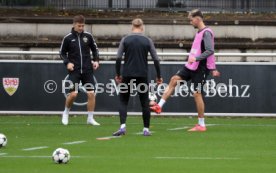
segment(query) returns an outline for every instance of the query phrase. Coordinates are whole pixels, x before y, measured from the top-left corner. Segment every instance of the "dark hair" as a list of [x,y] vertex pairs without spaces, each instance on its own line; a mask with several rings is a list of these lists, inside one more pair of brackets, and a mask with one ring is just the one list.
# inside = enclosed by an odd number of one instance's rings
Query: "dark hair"
[[85,23],[85,17],[82,15],[76,15],[75,17],[74,15],[73,22],[74,23]]
[[198,9],[195,9],[193,10],[188,14],[192,17],[201,17],[203,20],[203,16],[202,12]]

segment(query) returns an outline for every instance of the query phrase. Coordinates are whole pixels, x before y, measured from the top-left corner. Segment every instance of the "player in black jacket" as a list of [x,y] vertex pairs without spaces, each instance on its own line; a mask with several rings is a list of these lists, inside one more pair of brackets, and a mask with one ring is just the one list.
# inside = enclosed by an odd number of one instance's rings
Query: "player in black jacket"
[[[156,82],[159,84],[163,82],[160,74],[160,70],[159,59],[156,52],[155,47],[151,39],[143,35],[144,26],[142,19],[134,19],[132,22],[132,33],[126,36],[121,40],[117,55],[116,66],[116,75],[115,79],[117,83],[121,83],[127,87],[125,90],[120,87],[120,106],[119,111],[121,128],[112,135],[117,136],[125,135],[126,131],[127,107],[130,95],[134,86],[132,85],[136,85],[142,108],[143,120],[144,124],[143,135],[146,136],[150,136],[151,134],[149,130],[150,122],[149,96],[148,73],[148,53],[150,53],[155,65],[157,76]],[[122,58],[124,53],[124,63],[122,72],[122,76],[120,71]]]
[[[65,36],[62,42],[60,51],[60,55],[63,60],[66,67],[68,71],[69,77],[70,89],[70,93],[67,98],[65,104],[65,109],[62,115],[62,124],[67,125],[69,116],[69,111],[78,93],[78,86],[81,81],[87,92],[88,101],[87,106],[88,114],[87,123],[94,125],[101,125],[96,122],[93,116],[95,105],[95,95],[94,90],[95,82],[93,76],[93,70],[96,70],[99,66],[99,53],[96,42],[93,37],[90,33],[84,31],[85,19],[83,15],[78,15],[73,18],[73,27],[70,33]],[[93,59],[91,59],[90,51],[92,51]]]

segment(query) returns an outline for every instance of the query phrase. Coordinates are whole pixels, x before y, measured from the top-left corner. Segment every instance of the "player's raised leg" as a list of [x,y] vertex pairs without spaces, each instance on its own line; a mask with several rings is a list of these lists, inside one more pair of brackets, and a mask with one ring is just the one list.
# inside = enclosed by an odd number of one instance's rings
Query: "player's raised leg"
[[150,107],[151,111],[156,112],[154,113],[160,114],[162,112],[162,108],[166,101],[172,94],[174,91],[174,90],[178,83],[178,81],[182,80],[181,76],[175,75],[170,79],[170,82],[168,86],[167,86],[163,95],[158,104],[156,104]]

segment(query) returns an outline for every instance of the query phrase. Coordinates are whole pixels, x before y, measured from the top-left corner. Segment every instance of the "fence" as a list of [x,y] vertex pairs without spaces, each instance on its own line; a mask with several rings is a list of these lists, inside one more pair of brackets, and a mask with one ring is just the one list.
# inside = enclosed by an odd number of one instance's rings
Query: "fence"
[[[276,53],[215,53],[215,56],[232,57],[276,57]],[[0,51],[0,55],[59,55],[59,52],[39,51]],[[157,53],[158,56],[187,56],[190,54],[188,53]],[[100,52],[100,55],[103,56],[116,56],[117,53],[115,52]]]
[[[220,78],[213,79],[209,77],[208,81],[207,92],[205,96],[206,106],[206,115],[213,116],[263,116],[275,117],[276,107],[275,97],[276,91],[272,86],[276,85],[275,77],[276,73],[276,63],[247,63],[236,62],[232,63],[217,63],[218,67],[222,74]],[[67,90],[63,91],[63,81],[66,77],[67,73],[64,66],[61,61],[48,61],[42,60],[38,61],[30,60],[0,60],[0,91],[0,114],[58,114],[62,111]],[[118,91],[114,80],[115,70],[115,61],[103,61],[101,66],[95,73],[98,84],[104,84],[105,88],[104,92],[97,93],[97,99],[96,114],[107,115],[118,114]],[[178,89],[166,104],[163,115],[196,115],[194,105],[194,101],[187,88],[183,87]],[[179,62],[161,62],[161,69],[162,75],[165,83],[169,81],[171,76],[179,69],[183,67],[183,63]],[[50,55],[57,55],[59,52],[19,51],[0,51],[0,54],[6,55],[15,54]],[[224,56],[276,56],[275,53],[258,54],[248,53],[221,53],[215,55]],[[140,114],[140,109],[136,105],[140,103],[137,96],[130,99],[129,108],[130,114]],[[73,107],[74,114],[83,114],[85,110],[85,106],[79,106],[80,104]],[[155,72],[153,63],[149,64],[149,79],[155,79]],[[172,56],[187,55],[186,53],[158,53],[159,56]],[[80,94],[76,102],[81,103],[86,102],[85,92]],[[104,56],[115,56],[116,52],[100,52]],[[156,91],[159,98],[163,91],[162,87],[157,87]],[[50,91],[45,89],[55,89]]]
[[41,6],[54,8],[61,9],[120,9],[124,10],[129,9],[141,9],[158,10],[181,11],[188,11],[195,8],[199,8],[205,11],[210,12],[276,12],[276,1],[272,0],[0,0],[0,6],[5,7],[20,7],[29,6],[27,7]]

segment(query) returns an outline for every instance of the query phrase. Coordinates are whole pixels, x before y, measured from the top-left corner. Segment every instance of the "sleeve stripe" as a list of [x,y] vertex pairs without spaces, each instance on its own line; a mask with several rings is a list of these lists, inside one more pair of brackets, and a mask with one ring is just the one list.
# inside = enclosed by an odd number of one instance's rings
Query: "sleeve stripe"
[[70,33],[68,34],[63,38],[62,43],[60,49],[60,53],[63,46],[65,39],[73,33]]

